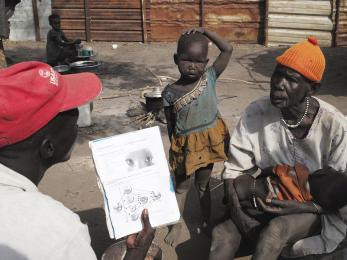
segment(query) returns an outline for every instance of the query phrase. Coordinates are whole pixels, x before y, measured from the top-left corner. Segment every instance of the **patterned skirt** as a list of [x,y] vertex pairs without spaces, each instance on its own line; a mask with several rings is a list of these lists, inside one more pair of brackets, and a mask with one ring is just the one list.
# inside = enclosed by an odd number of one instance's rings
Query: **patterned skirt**
[[215,125],[211,128],[206,129],[200,132],[196,132],[183,136],[172,136],[171,145],[169,155],[169,162],[175,174],[180,175],[184,174],[188,176],[193,174],[195,171],[212,163],[228,160],[227,157],[229,146],[230,137],[228,129],[225,123],[221,118],[217,118]]

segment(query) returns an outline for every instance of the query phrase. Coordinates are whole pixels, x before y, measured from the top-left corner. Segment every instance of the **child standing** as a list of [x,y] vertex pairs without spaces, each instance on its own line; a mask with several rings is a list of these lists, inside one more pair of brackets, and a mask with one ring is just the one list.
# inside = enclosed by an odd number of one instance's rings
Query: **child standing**
[[[229,133],[226,125],[222,119],[217,107],[217,97],[215,89],[216,80],[227,66],[233,50],[231,45],[215,33],[202,28],[196,28],[188,31],[181,36],[178,42],[177,52],[174,56],[175,63],[178,67],[181,76],[176,82],[166,87],[162,94],[167,122],[168,132],[171,143],[169,154],[170,165],[174,172],[176,184],[176,194],[181,214],[183,214],[186,197],[191,185],[192,174],[195,174],[195,185],[198,190],[203,223],[202,227],[210,231],[210,213],[211,203],[209,187],[210,178],[214,163],[226,160],[229,141]],[[180,235],[182,224],[178,223],[171,227],[169,232],[165,239],[166,244],[176,245]],[[206,68],[208,61],[208,38],[218,47],[221,52],[211,67]]]
[[60,63],[64,63],[66,58],[73,59],[77,56],[77,53],[75,45],[81,43],[81,39],[72,40],[68,40],[64,33],[61,29],[60,16],[54,12],[53,14],[49,16],[49,24],[51,25],[52,29],[48,32],[47,37],[46,51],[47,59],[47,63],[53,66],[57,65]]

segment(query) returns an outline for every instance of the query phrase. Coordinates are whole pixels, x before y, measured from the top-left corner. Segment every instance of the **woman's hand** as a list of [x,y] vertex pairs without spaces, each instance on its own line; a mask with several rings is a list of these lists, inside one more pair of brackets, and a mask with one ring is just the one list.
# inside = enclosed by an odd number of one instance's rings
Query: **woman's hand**
[[302,213],[308,213],[321,214],[322,212],[322,208],[318,205],[315,203],[311,201],[304,202],[300,202],[293,200],[280,200],[267,198],[265,202],[260,198],[258,197],[255,199],[257,200],[258,206],[262,211],[273,214],[278,215],[284,215]]

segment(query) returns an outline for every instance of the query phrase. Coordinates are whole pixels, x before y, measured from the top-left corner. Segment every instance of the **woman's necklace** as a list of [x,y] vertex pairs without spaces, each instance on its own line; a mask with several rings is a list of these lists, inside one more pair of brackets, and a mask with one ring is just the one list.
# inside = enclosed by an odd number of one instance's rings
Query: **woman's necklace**
[[303,121],[303,120],[307,115],[309,108],[310,102],[310,98],[308,97],[306,97],[306,107],[303,115],[299,121],[295,124],[289,124],[283,119],[285,118],[281,118],[281,121],[289,128],[297,128]]

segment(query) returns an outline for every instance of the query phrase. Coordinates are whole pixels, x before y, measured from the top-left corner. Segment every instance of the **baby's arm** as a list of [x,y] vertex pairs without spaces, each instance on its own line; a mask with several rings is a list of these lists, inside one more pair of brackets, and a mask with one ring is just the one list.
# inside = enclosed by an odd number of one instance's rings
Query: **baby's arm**
[[221,52],[219,56],[216,59],[213,64],[216,74],[217,78],[224,71],[230,59],[231,55],[233,51],[233,47],[227,41],[221,37],[216,33],[203,28],[196,28],[191,30],[187,33],[193,32],[191,33],[200,32],[203,34],[217,46]]

